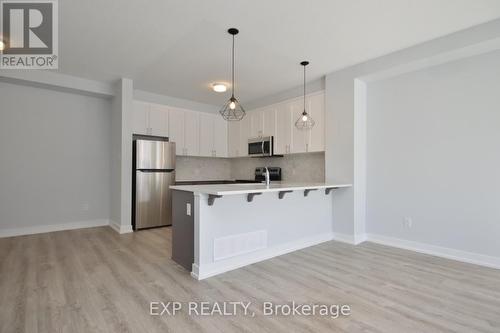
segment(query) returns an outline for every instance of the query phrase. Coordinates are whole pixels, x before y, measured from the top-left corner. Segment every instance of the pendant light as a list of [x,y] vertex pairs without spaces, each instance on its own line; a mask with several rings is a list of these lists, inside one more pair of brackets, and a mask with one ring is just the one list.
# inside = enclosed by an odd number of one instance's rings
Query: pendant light
[[310,63],[307,61],[302,61],[300,64],[302,65],[304,69],[303,82],[303,97],[304,105],[303,103],[304,108],[302,113],[295,123],[296,128],[300,129],[301,130],[306,130],[310,129],[314,126],[315,122],[307,112],[306,109],[306,66]]
[[238,29],[234,28],[231,28],[227,30],[229,34],[232,35],[232,84],[231,86],[232,90],[232,94],[229,100],[225,104],[219,112],[226,121],[239,121],[243,119],[245,115],[245,111],[237,99],[235,98],[234,93],[234,45],[235,35],[239,33]]

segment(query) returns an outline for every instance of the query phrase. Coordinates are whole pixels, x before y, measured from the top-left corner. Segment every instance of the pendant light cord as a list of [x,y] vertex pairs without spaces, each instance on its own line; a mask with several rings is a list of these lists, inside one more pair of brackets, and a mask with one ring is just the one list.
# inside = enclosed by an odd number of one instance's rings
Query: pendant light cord
[[235,59],[234,53],[235,35],[233,35],[232,46],[232,97],[234,97],[234,57]]
[[303,88],[303,100],[304,108],[304,112],[307,112],[305,111],[306,109],[306,96],[305,98],[306,94],[306,65],[304,65],[304,71]]

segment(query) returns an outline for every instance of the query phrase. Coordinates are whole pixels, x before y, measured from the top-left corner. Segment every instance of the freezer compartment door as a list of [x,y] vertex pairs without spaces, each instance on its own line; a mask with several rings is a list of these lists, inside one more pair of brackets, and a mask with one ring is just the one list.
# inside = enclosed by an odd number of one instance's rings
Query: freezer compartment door
[[171,170],[175,169],[175,155],[176,151],[175,147],[175,143],[162,141],[136,140],[136,169],[157,170]]
[[135,228],[138,229],[172,225],[172,219],[171,212],[172,210],[172,204],[171,191],[168,186],[175,184],[175,172],[159,172],[137,171],[136,176]]

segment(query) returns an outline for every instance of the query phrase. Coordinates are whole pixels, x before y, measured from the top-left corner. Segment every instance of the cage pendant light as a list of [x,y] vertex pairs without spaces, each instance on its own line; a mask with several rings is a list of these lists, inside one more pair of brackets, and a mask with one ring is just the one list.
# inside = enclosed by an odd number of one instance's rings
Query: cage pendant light
[[231,98],[227,101],[219,112],[226,121],[239,121],[243,119],[246,113],[244,109],[234,95],[235,86],[234,81],[234,45],[235,35],[239,33],[238,29],[234,28],[230,28],[228,31],[229,34],[232,35],[232,86],[231,84],[232,90]]
[[311,129],[314,125],[315,123],[311,116],[307,113],[306,108],[306,67],[309,63],[308,61],[304,61],[300,63],[303,67],[303,101],[303,111],[300,116],[295,123],[296,128],[300,129],[301,130],[306,130]]

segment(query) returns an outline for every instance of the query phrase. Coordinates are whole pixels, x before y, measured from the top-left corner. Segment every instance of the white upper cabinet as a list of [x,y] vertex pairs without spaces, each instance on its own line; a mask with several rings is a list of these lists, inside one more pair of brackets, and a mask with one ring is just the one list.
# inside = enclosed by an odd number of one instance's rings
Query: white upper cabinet
[[245,157],[243,156],[248,156],[248,139],[251,138],[251,117],[249,117],[247,112],[245,117],[241,120],[239,122],[239,142],[240,142],[238,150],[238,156]]
[[276,106],[276,134],[274,138],[274,150],[275,154],[281,154],[279,155],[287,154],[291,152],[292,131],[293,122],[292,124],[292,116],[290,106],[285,103],[282,103]]
[[263,119],[264,119],[262,110],[258,110],[247,113],[246,117],[248,118],[249,124],[249,138],[255,138],[262,137],[263,135]]
[[324,151],[325,129],[324,118],[325,114],[324,92],[318,92],[306,95],[306,109],[315,122],[315,126],[311,129],[307,130],[300,130],[295,127],[295,121],[300,117],[304,107],[302,98],[297,98],[249,112],[250,123],[249,130],[251,136],[274,136],[274,154],[283,154]]
[[222,118],[219,114],[215,115],[214,124],[214,157],[228,157],[228,122]]
[[149,113],[149,123],[150,135],[168,137],[169,133],[169,128],[168,124],[169,118],[169,108],[163,105],[155,104],[150,104]]
[[134,101],[133,106],[133,122],[132,126],[133,134],[137,134],[148,135],[149,133],[149,122],[148,117],[150,106],[149,104],[144,102],[138,101]]
[[221,157],[228,157],[228,124],[221,116],[205,113],[200,113],[200,138],[199,136],[200,144],[200,156]]
[[292,139],[291,144],[290,153],[297,153],[306,152],[307,144],[307,139],[309,136],[309,130],[302,129],[298,129],[295,125],[295,123],[302,113],[304,108],[303,105],[303,100],[297,100],[290,103],[289,105],[292,119]]
[[214,156],[214,137],[215,133],[214,128],[215,124],[215,120],[213,115],[206,113],[200,113],[199,118],[199,124],[200,128],[199,133],[199,156]]
[[133,120],[133,124],[132,128],[134,134],[150,135],[168,137],[168,127],[169,109],[165,106],[138,101],[134,101]]
[[184,139],[185,155],[192,156],[199,156],[199,140],[200,136],[199,117],[200,112],[188,111],[184,111],[185,119],[185,132]]
[[277,111],[275,107],[267,109],[266,109],[262,111],[263,117],[263,136],[275,136],[276,134],[276,115]]
[[180,109],[172,108],[169,112],[169,142],[176,142],[176,155],[185,155],[184,126],[185,123],[184,118],[184,111]]
[[240,122],[238,121],[231,121],[227,123],[228,127],[228,156],[231,157],[237,157],[239,156],[240,146]]
[[276,131],[276,108],[271,108],[261,109],[249,112],[248,114],[250,125],[250,129],[249,138],[254,138],[266,136],[274,136]]
[[176,143],[176,154],[188,156],[223,157],[241,157],[248,156],[248,139],[267,136],[274,136],[274,153],[282,155],[286,154],[325,151],[325,109],[324,92],[316,92],[306,96],[306,109],[315,122],[315,126],[308,130],[300,130],[295,127],[295,122],[300,116],[303,110],[303,98],[296,98],[247,112],[246,116],[240,121],[226,121],[218,115],[182,109],[138,101],[134,101],[133,128],[133,133],[158,136],[168,136],[171,141]]

